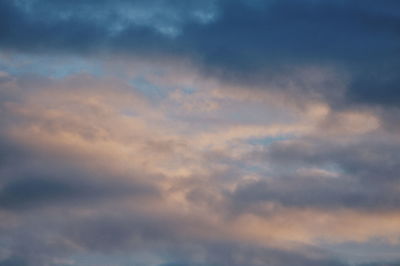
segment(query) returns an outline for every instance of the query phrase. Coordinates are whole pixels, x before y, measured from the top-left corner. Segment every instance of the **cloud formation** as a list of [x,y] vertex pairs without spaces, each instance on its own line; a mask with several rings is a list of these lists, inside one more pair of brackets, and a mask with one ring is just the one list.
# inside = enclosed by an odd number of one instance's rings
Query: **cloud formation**
[[397,59],[399,5],[397,1],[226,1],[222,0],[198,1],[79,1],[16,0],[0,2],[0,59],[0,265],[36,266],[49,265],[153,265],[157,266],[178,265],[364,266],[397,265],[400,258],[400,184],[399,180],[400,152]]
[[50,51],[63,53],[88,54],[109,52],[149,58],[183,58],[198,64],[206,73],[222,77],[233,82],[280,85],[285,75],[302,92],[309,91],[302,81],[293,76],[293,69],[310,66],[331,68],[340,76],[312,92],[328,98],[338,105],[336,91],[340,90],[340,81],[346,79],[347,87],[339,102],[398,106],[398,59],[397,52],[399,39],[397,29],[399,18],[397,1],[378,2],[374,1],[314,1],[308,0],[297,3],[290,1],[203,1],[199,3],[195,1],[174,2],[154,1],[149,2],[137,1],[102,1],[95,4],[91,1],[82,1],[78,4],[67,1],[7,1],[2,4],[1,47],[18,51],[46,53]]

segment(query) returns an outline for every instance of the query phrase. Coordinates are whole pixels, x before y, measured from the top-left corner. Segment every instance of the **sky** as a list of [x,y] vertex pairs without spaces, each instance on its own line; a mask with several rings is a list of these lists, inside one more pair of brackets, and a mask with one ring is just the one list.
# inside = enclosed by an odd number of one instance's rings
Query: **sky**
[[400,260],[400,0],[12,0],[2,0],[0,4],[0,266],[380,266],[399,266]]

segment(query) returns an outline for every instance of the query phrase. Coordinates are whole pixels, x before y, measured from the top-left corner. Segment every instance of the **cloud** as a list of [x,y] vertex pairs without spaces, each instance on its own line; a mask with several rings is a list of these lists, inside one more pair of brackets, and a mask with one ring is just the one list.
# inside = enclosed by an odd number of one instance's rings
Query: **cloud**
[[[141,1],[102,1],[94,6],[92,1],[85,1],[72,5],[65,1],[50,1],[40,0],[35,2],[23,1],[10,1],[2,3],[2,36],[1,46],[15,51],[27,51],[44,54],[49,53],[96,54],[100,53],[129,54],[135,57],[158,58],[182,58],[192,61],[207,73],[234,82],[250,85],[285,88],[284,80],[296,83],[296,91],[310,96],[317,94],[328,99],[333,105],[354,103],[399,106],[397,65],[398,36],[396,28],[399,23],[398,2],[394,1],[377,2],[373,1],[305,1],[298,3],[287,1],[254,1],[250,3],[242,1],[202,1],[201,5],[197,1],[173,2],[153,1],[149,3]],[[293,73],[293,69],[305,67],[330,68],[336,73],[336,77],[327,79],[323,87],[313,88]],[[343,80],[347,80],[345,93],[337,93],[342,90]]]
[[397,141],[391,139],[387,141],[378,138],[357,136],[357,138],[348,140],[333,140],[330,136],[326,139],[317,137],[309,138],[299,138],[291,140],[284,140],[273,143],[261,150],[253,152],[252,158],[263,164],[268,164],[273,170],[264,178],[241,182],[232,194],[233,204],[237,208],[246,210],[250,206],[268,202],[280,204],[284,206],[291,206],[305,208],[311,207],[326,209],[337,209],[345,208],[375,211],[380,210],[398,210],[399,199],[398,192],[398,178],[397,167],[399,146]]
[[[387,116],[391,109],[346,106],[337,110],[323,97],[291,97],[298,94],[296,83],[285,83],[286,89],[257,90],[239,83],[234,86],[224,80],[208,77],[192,68],[177,71],[174,64],[169,65],[172,70],[159,71],[160,65],[143,66],[140,61],[120,66],[104,75],[84,73],[54,77],[18,72],[1,74],[0,94],[0,172],[0,213],[1,223],[0,263],[25,263],[29,265],[99,265],[103,264],[126,265],[293,265],[348,265],[351,259],[329,246],[320,246],[322,241],[341,245],[354,241],[367,246],[363,252],[369,253],[368,243],[378,239],[388,245],[397,245],[399,240],[398,183],[397,171],[398,135],[387,124],[393,117]],[[329,71],[306,68],[297,70],[296,75],[303,78],[315,88],[324,85]],[[154,88],[162,92],[162,96],[154,97],[131,79],[139,75]],[[382,253],[378,252],[367,261],[379,261]],[[199,108],[210,102],[215,103],[215,109]],[[110,69],[119,63],[109,62]]]

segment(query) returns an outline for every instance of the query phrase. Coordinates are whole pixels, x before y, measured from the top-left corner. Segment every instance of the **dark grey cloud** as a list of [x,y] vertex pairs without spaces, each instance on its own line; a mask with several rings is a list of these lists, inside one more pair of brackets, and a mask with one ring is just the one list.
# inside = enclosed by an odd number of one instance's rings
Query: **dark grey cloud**
[[[203,247],[206,255],[203,261],[197,261],[193,258],[189,258],[191,256],[195,257],[197,255],[188,253],[180,255],[182,258],[179,260],[160,265],[161,266],[173,265],[180,266],[180,265],[201,266],[209,265],[222,266],[235,265],[233,266],[250,265],[252,266],[263,265],[279,266],[284,265],[293,265],[297,266],[310,265],[345,266],[346,264],[331,258],[328,256],[324,256],[323,252],[319,253],[318,258],[293,251],[283,251],[278,249],[268,248],[261,248],[249,245],[243,245],[231,243],[217,242],[215,243],[208,243]],[[178,254],[174,256],[179,258]]]
[[384,139],[378,136],[373,137],[359,137],[357,140],[349,142],[343,142],[332,140],[321,140],[317,138],[306,138],[295,140],[291,142],[277,142],[266,149],[266,156],[275,163],[283,165],[287,164],[297,166],[301,165],[310,167],[315,166],[324,167],[335,166],[346,174],[356,177],[365,182],[376,183],[384,183],[399,180],[398,170],[400,166],[399,163],[399,154],[400,144],[394,139]]
[[[243,243],[239,240],[206,239],[187,232],[201,225],[194,220],[187,221],[188,217],[171,215],[163,216],[155,212],[128,211],[120,206],[109,207],[97,206],[91,209],[91,215],[80,215],[67,208],[50,210],[32,215],[22,214],[20,218],[25,218],[24,222],[17,226],[6,228],[1,227],[2,236],[9,239],[8,244],[12,251],[10,256],[0,261],[0,265],[27,265],[31,266],[48,265],[57,265],[53,262],[77,258],[76,254],[82,254],[81,260],[77,259],[73,265],[103,265],[104,261],[99,260],[99,264],[89,256],[109,256],[113,265],[142,265],[136,259],[142,254],[149,254],[163,265],[214,265],[218,266],[229,265],[270,265],[274,266],[293,265],[303,266],[316,265],[343,266],[347,265],[323,250],[315,247],[300,247],[289,251],[273,248]],[[89,259],[82,259],[87,255]]]
[[[179,224],[167,223],[163,227],[163,222],[158,219],[153,220],[148,216],[144,221],[141,216],[132,215],[128,217],[125,213],[123,218],[108,214],[108,216],[97,216],[86,219],[68,219],[68,223],[58,224],[59,227],[50,227],[55,231],[45,230],[47,237],[61,236],[65,243],[70,243],[85,250],[85,254],[101,254],[107,257],[117,253],[119,258],[114,261],[113,265],[140,265],[132,254],[136,255],[142,253],[152,254],[158,261],[162,261],[161,265],[189,265],[198,266],[214,265],[218,266],[231,265],[237,266],[246,265],[269,265],[273,266],[294,265],[302,266],[311,265],[345,266],[346,264],[328,254],[324,251],[314,247],[288,251],[274,248],[256,246],[233,241],[213,240],[204,240],[193,238],[187,235],[179,235]],[[36,247],[29,248],[24,250],[28,256],[21,254],[16,255],[7,260],[19,259],[27,261],[27,265],[41,265],[36,262],[47,263],[56,257],[63,258],[68,258],[70,247],[61,245],[55,249],[46,250],[46,239],[40,240],[36,236],[31,239],[26,238],[26,240],[33,241],[39,240]],[[85,265],[78,261],[75,265]],[[63,232],[63,228],[69,228]],[[25,247],[30,245],[30,241]]]
[[[13,177],[17,180],[11,180],[7,182],[2,182],[2,188],[0,191],[0,208],[7,210],[21,210],[42,207],[56,206],[60,207],[64,204],[86,204],[90,205],[95,199],[97,203],[106,199],[128,197],[158,196],[158,191],[153,187],[149,185],[139,184],[132,182],[114,182],[106,181],[105,177],[97,177],[98,180],[82,175],[73,177],[65,176],[55,173],[54,176],[40,177],[36,177],[31,174],[26,174],[25,176]],[[35,174],[39,176],[40,172]]]
[[[399,36],[397,28],[399,24],[399,14],[393,11],[399,4],[393,1],[378,2],[368,1],[304,1],[300,2],[286,1],[274,1],[268,4],[250,8],[237,1],[226,3],[223,14],[217,22],[204,26],[196,26],[188,32],[194,42],[186,45],[196,47],[196,51],[207,67],[214,66],[225,75],[232,77],[236,81],[243,79],[247,81],[259,81],[269,84],[273,79],[279,81],[289,74],[292,67],[312,65],[321,66],[327,65],[343,70],[350,75],[350,83],[344,101],[386,104],[398,104],[399,97],[397,92],[398,62],[396,54],[399,48]],[[329,97],[330,90],[338,90],[337,84],[328,84],[316,91]],[[304,90],[303,84],[297,81],[297,86]]]
[[181,24],[190,21],[196,21],[201,24],[206,17],[214,12],[213,1],[202,1],[202,5],[195,1],[175,1],[167,3],[159,0],[149,1],[82,1],[73,4],[68,1],[40,1],[23,1],[3,2],[0,9],[2,13],[2,21],[0,31],[3,37],[1,43],[3,47],[15,50],[47,52],[56,52],[93,53],[101,50],[114,51],[121,49],[135,53],[158,53],[158,49],[162,51],[175,31],[179,31]]
[[119,176],[112,173],[91,171],[68,161],[65,157],[58,158],[44,155],[40,152],[36,151],[17,143],[9,137],[0,135],[0,209],[11,211],[28,210],[33,208],[55,206],[88,204],[90,206],[94,201],[99,202],[116,198],[131,197],[135,198],[148,197],[153,197],[157,198],[161,196],[160,192],[155,185],[145,181],[139,181],[140,178],[144,178],[143,174],[138,174],[138,177],[130,176]]
[[330,210],[337,208],[339,209],[344,208],[368,210],[380,210],[378,211],[398,209],[400,201],[397,190],[386,186],[373,187],[354,180],[348,180],[344,178],[310,177],[306,178],[293,175],[293,177],[280,177],[267,181],[260,181],[238,187],[232,196],[234,208],[243,211],[252,211],[252,205],[263,202],[270,202],[292,207],[325,209]]
[[[264,84],[279,81],[290,74],[293,68],[305,66],[329,66],[345,73],[350,77],[347,91],[344,96],[344,103],[362,103],[399,106],[398,79],[400,38],[399,31],[400,21],[399,2],[394,0],[380,1],[288,1],[207,1],[200,3],[196,1],[131,1],[103,1],[99,3],[87,0],[72,4],[67,1],[39,1],[5,1],[1,2],[0,46],[17,51],[77,53],[115,52],[139,56],[186,57],[200,65],[206,72],[236,82]],[[338,90],[338,84],[332,81],[316,91],[336,104],[336,99],[330,99],[333,91]],[[298,81],[297,85],[303,92],[307,86]]]
[[75,187],[71,184],[61,182],[49,179],[30,178],[25,180],[19,180],[5,184],[2,189],[0,195],[0,205],[4,208],[8,209],[9,208],[27,207],[30,205],[35,205],[40,202],[47,203],[50,201],[55,201],[68,197],[72,199],[81,193],[84,195],[81,190],[82,188],[77,186]]
[[29,265],[23,258],[19,257],[10,257],[2,261],[0,261],[0,265],[3,266],[27,266]]
[[[400,203],[397,187],[400,182],[399,169],[400,169],[399,156],[400,146],[393,141],[375,140],[371,138],[343,145],[330,141],[304,138],[287,142],[277,142],[265,148],[265,152],[258,153],[255,158],[270,165],[274,168],[274,176],[254,182],[246,182],[238,187],[231,196],[235,210],[250,210],[253,205],[262,202],[274,202],[286,206],[322,208],[322,209],[343,208],[370,210],[397,210]],[[330,172],[333,176],[325,176],[323,172],[308,173],[303,169],[322,169]]]
[[400,264],[400,261],[393,261],[395,262],[388,261],[384,261],[382,262],[377,262],[369,263],[359,264],[359,266],[396,266]]

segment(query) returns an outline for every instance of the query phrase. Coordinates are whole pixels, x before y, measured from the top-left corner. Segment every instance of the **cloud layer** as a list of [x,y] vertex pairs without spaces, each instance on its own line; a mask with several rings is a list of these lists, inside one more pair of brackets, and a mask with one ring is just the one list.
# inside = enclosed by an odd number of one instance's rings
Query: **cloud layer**
[[32,266],[47,265],[153,265],[157,266],[186,265],[299,265],[355,266],[398,265],[400,245],[400,185],[399,178],[400,156],[398,70],[398,45],[399,5],[397,1],[222,1],[79,1],[16,0],[0,2],[0,118],[0,265]]
[[[201,1],[170,2],[160,1],[103,1],[99,2],[85,1],[72,4],[68,1],[38,1],[7,1],[2,4],[1,40],[0,45],[4,48],[18,51],[90,54],[107,52],[152,58],[181,58],[194,61],[208,74],[220,76],[232,82],[267,84],[283,83],[281,78],[292,74],[293,69],[312,66],[333,68],[338,74],[339,81],[333,80],[315,92],[337,103],[337,83],[345,79],[347,87],[340,99],[346,103],[360,103],[398,106],[398,45],[399,5],[397,1],[320,1],[308,0],[297,3],[290,1]],[[302,92],[310,90],[293,76],[288,78],[296,84],[296,88]]]

